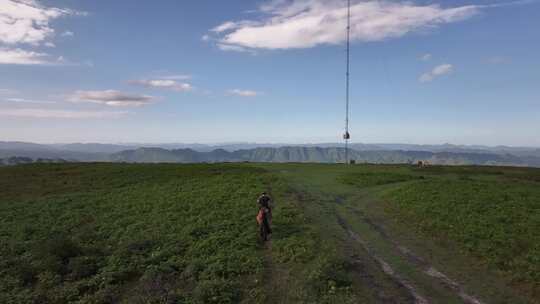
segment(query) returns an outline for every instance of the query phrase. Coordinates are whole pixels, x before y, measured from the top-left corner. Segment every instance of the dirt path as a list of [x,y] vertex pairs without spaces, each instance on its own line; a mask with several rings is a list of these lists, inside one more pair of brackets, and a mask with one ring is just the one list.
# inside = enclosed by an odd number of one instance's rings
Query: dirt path
[[280,303],[277,297],[277,293],[267,292],[270,290],[274,290],[274,288],[280,288],[280,286],[276,286],[279,282],[276,281],[277,276],[276,273],[276,266],[273,261],[271,252],[272,248],[272,242],[273,241],[269,240],[263,244],[264,248],[264,254],[263,258],[265,271],[262,280],[264,281],[261,283],[270,287],[265,288],[267,291],[265,295],[265,303]]
[[[505,277],[479,263],[475,258],[465,255],[450,242],[436,240],[416,232],[408,224],[398,223],[386,209],[384,204],[377,196],[386,188],[363,188],[343,183],[339,178],[353,172],[364,172],[372,167],[343,167],[324,165],[287,165],[267,167],[283,176],[294,191],[300,193],[297,198],[305,208],[306,216],[324,228],[326,236],[335,239],[336,249],[342,252],[348,261],[347,270],[350,275],[355,278],[354,285],[359,294],[368,294],[366,300],[360,303],[455,303],[474,304],[497,303],[530,303],[529,299],[514,291]],[[387,171],[392,168],[381,167],[381,171]]]
[[[372,230],[377,232],[383,240],[389,244],[413,267],[418,271],[436,280],[450,290],[466,304],[484,304],[482,301],[468,294],[460,284],[453,280],[430,264],[425,260],[406,247],[401,245],[389,236],[381,226],[377,224],[360,211],[354,210],[355,215],[362,221],[368,225]],[[404,279],[386,262],[380,257],[375,254],[369,247],[368,243],[364,240],[348,226],[342,218],[338,217],[338,221],[343,228],[349,235],[352,239],[362,245],[376,261],[380,264],[383,271],[406,287],[413,296],[418,304],[429,303],[426,299],[418,293],[412,283]],[[339,197],[335,201],[343,201],[343,198]]]
[[[288,269],[281,267],[273,261],[272,254],[272,241],[271,239],[262,245],[264,254],[263,259],[265,271],[263,275],[263,283],[265,292],[264,303],[272,304],[287,303],[295,303],[294,295],[290,292],[290,288],[293,284],[291,281],[291,277]],[[275,292],[280,291],[282,292]]]
[[406,289],[410,294],[413,299],[415,304],[427,304],[429,303],[425,297],[420,294],[410,281],[404,278],[400,275],[383,259],[375,253],[370,247],[366,241],[361,238],[358,234],[351,230],[342,218],[338,216],[338,222],[340,225],[347,233],[352,240],[360,244],[365,251],[370,255],[370,257],[378,263],[384,273],[390,277],[400,286]]

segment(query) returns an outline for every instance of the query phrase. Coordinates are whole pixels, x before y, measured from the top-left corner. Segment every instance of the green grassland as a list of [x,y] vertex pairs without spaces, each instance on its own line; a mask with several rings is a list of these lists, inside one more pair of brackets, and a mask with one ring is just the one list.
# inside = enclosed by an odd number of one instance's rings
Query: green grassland
[[417,230],[439,238],[449,238],[459,243],[465,251],[483,258],[493,266],[514,276],[516,280],[521,280],[540,283],[540,212],[540,184],[536,182],[526,182],[502,179],[494,180],[485,180],[481,176],[455,179],[439,178],[432,178],[390,191],[384,196],[394,202],[391,208],[399,213],[401,218],[412,224]]
[[[463,303],[454,290],[434,281],[397,249],[407,246],[426,264],[434,266],[459,283],[463,290],[487,303],[539,303],[540,276],[540,169],[485,167],[437,167],[417,168],[408,166],[295,164],[208,164],[186,165],[160,164],[98,164],[36,164],[0,168],[0,303],[414,303],[410,290],[379,265],[382,259],[431,303]],[[269,191],[276,201],[274,212],[274,233],[269,243],[261,244],[257,237],[255,200],[261,191]],[[353,232],[363,240],[359,243],[349,236]]]
[[415,168],[408,173],[386,172],[380,168],[360,173],[350,173],[340,177],[344,182],[363,187],[411,181],[405,184],[379,190],[380,196],[390,202],[386,207],[389,213],[393,214],[416,230],[435,238],[455,240],[465,251],[481,258],[495,268],[512,276],[517,281],[540,283],[540,171],[535,169],[484,167],[446,167],[436,166],[425,168]]
[[[288,301],[328,300],[353,298],[340,271],[339,259],[330,247],[320,242],[317,230],[309,225],[286,185],[263,169],[232,165],[169,165],[68,164],[64,165],[31,165],[0,169],[0,303],[219,303],[253,303],[270,302],[268,288],[280,282],[287,282],[287,292],[272,294]],[[270,189],[279,194],[279,204],[274,223],[277,227],[271,253],[257,241],[255,218],[257,208],[255,201],[260,192]]]
[[[189,301],[192,297],[205,301],[212,298],[217,302],[232,302],[240,297],[257,296],[256,278],[260,276],[263,268],[262,261],[257,253],[256,238],[249,230],[253,221],[252,198],[263,187],[257,171],[225,167],[204,168],[200,166],[175,167],[171,166],[85,165],[46,166],[16,166],[2,171],[1,199],[2,227],[1,241],[8,246],[2,246],[2,303],[22,303],[31,302],[64,303],[70,301],[85,303],[101,303],[137,299],[144,303],[147,299]],[[246,285],[246,295],[239,294],[241,285]]]

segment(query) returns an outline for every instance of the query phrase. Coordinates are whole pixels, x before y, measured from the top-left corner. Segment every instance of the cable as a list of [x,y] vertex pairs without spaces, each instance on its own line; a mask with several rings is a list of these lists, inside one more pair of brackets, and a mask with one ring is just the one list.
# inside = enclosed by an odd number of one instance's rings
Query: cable
[[344,136],[345,144],[345,160],[346,164],[349,164],[349,150],[348,145],[350,137],[349,128],[349,101],[350,93],[349,95],[350,87],[350,14],[351,16],[350,9],[350,0],[347,0],[347,42],[346,76],[346,106],[345,113],[345,132]]

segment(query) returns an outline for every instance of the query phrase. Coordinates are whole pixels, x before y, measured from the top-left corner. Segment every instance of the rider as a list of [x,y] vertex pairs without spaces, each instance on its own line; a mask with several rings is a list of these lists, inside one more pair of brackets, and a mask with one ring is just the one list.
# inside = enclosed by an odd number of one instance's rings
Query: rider
[[258,199],[257,198],[257,202],[259,205],[260,209],[264,207],[267,211],[267,218],[266,216],[267,222],[267,229],[270,234],[271,232],[272,213],[271,204],[272,200],[270,196],[265,192],[262,192],[262,193]]
[[258,203],[260,207],[264,207],[269,209],[270,211],[271,209],[270,204],[271,200],[270,196],[266,193],[268,192],[262,192],[262,193],[258,199],[257,198],[257,203]]

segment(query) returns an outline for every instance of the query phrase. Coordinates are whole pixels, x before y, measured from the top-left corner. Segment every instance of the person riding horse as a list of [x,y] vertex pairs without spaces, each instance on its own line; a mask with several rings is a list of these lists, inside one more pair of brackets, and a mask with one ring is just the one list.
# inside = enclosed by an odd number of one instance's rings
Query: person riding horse
[[259,224],[260,230],[260,234],[263,241],[267,241],[268,235],[272,233],[271,227],[272,219],[272,210],[270,205],[271,199],[269,195],[264,191],[257,200],[259,207],[259,212],[257,216],[257,220]]

